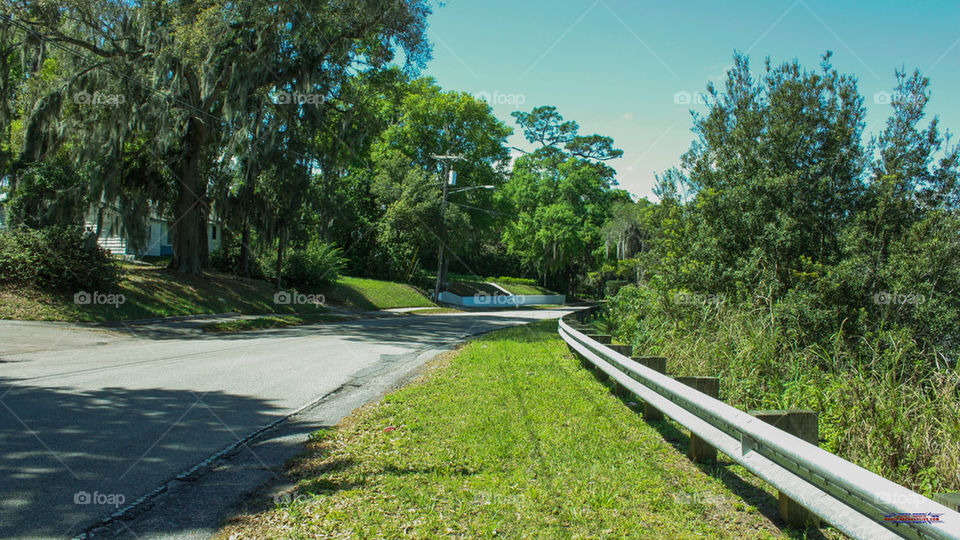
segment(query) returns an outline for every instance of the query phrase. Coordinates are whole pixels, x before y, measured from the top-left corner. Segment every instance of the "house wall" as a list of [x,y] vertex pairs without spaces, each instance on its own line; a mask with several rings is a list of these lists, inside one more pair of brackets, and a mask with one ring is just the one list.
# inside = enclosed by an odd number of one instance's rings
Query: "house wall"
[[223,225],[216,223],[212,223],[208,225],[208,251],[212,252],[218,249],[221,245],[223,234]]
[[[111,209],[103,209],[101,233],[98,237],[98,244],[115,255],[158,256],[173,256],[173,249],[171,238],[171,223],[164,219],[152,216],[148,220],[147,228],[148,234],[147,243],[142,252],[135,253],[123,233],[118,213]],[[207,225],[208,247],[209,252],[213,252],[222,245],[223,227],[221,223],[212,223]],[[85,218],[85,228],[90,232],[96,231],[97,223],[97,210],[92,208]]]
[[[97,238],[97,243],[106,250],[115,255],[124,255],[128,254],[128,243],[125,237],[121,233],[121,224],[119,214],[110,209],[103,209],[101,217],[101,222],[100,233]],[[98,213],[96,209],[91,209],[85,217],[84,225],[87,232],[97,232],[97,221]]]

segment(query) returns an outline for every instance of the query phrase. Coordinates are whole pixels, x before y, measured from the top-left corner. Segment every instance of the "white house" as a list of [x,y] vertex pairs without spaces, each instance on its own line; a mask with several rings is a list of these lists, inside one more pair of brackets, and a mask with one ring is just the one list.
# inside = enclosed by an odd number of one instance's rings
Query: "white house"
[[[147,256],[173,256],[173,251],[171,236],[172,223],[153,212],[148,218],[146,244],[138,250],[134,248],[124,227],[119,214],[114,208],[103,208],[100,217],[100,233],[97,240],[99,245],[114,255],[125,255],[138,257]],[[221,246],[223,231],[222,223],[213,218],[207,226],[208,251],[213,252]],[[91,209],[85,217],[85,229],[90,232],[97,231],[97,209]]]

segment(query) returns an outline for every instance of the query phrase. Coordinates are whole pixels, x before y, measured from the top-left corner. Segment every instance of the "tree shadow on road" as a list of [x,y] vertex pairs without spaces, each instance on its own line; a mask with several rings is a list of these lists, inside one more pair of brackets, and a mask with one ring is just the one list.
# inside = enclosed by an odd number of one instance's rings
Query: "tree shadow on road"
[[221,449],[278,418],[282,412],[265,400],[217,392],[197,393],[186,390],[107,388],[91,391],[30,386],[19,380],[0,377],[0,537],[73,536]]

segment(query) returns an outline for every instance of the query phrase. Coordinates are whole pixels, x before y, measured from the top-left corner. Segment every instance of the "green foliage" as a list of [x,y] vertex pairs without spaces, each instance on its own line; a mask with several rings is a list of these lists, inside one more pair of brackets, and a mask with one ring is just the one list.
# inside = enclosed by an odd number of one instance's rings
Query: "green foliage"
[[11,226],[21,225],[29,228],[38,229],[60,225],[81,225],[86,207],[85,181],[70,167],[56,161],[50,161],[31,165],[19,174],[17,188],[6,203],[7,218]]
[[[431,267],[424,260],[434,260],[441,231],[446,230],[450,258],[471,268],[485,253],[484,247],[496,241],[496,232],[491,214],[492,196],[488,189],[465,189],[483,186],[500,186],[503,182],[502,164],[510,157],[505,145],[511,130],[495,117],[489,105],[465,93],[444,91],[430,78],[410,82],[397,108],[397,118],[381,135],[373,147],[371,157],[376,175],[371,185],[371,192],[382,211],[377,227],[378,248],[385,252],[390,263],[385,274],[398,279],[408,279],[424,266]],[[440,222],[442,189],[440,182],[447,169],[438,156],[458,156],[447,165],[457,172],[457,184],[450,187],[444,222]]]
[[0,285],[29,286],[44,290],[67,291],[107,292],[115,289],[121,277],[120,266],[112,257],[96,244],[93,237],[85,234],[80,227],[53,227],[39,230],[19,229],[9,232],[0,232]]
[[554,107],[539,107],[528,113],[519,112],[514,114],[528,141],[544,145],[531,153],[516,159],[510,180],[497,195],[503,208],[516,218],[507,223],[502,238],[508,253],[519,258],[525,267],[534,270],[545,282],[549,281],[563,290],[570,290],[595,262],[594,252],[601,243],[601,228],[608,217],[614,202],[629,200],[625,193],[615,189],[615,171],[600,161],[617,157],[622,153],[612,148],[612,139],[598,136],[584,138],[577,135],[578,125],[574,122],[565,122]]
[[332,283],[337,280],[345,264],[341,250],[334,245],[315,241],[309,244],[304,248],[294,250],[284,261],[283,274],[285,283],[295,287],[315,287]]
[[811,409],[820,412],[822,447],[888,478],[925,494],[960,488],[957,458],[960,453],[960,425],[955,412],[960,409],[960,369],[904,369],[919,357],[910,334],[883,330],[876,334],[875,342],[888,341],[891,346],[862,353],[847,345],[841,330],[819,344],[805,345],[798,342],[789,309],[778,305],[769,310],[748,310],[745,306],[708,302],[677,302],[677,293],[649,286],[626,286],[608,303],[606,316],[615,338],[646,354],[667,356],[672,371],[680,375],[720,376],[722,399],[740,409]]
[[619,291],[623,287],[629,284],[631,282],[624,280],[610,280],[605,282],[604,287],[604,297],[609,298],[615,296]]
[[607,324],[616,338],[649,354],[665,355],[679,374],[721,376],[723,399],[741,408],[809,408],[820,412],[825,448],[900,483],[923,492],[960,488],[957,459],[960,454],[960,373],[956,364],[960,353],[960,229],[960,147],[948,145],[935,118],[924,124],[930,82],[918,73],[898,72],[891,117],[868,151],[861,146],[864,110],[855,80],[832,69],[827,54],[819,70],[807,71],[795,62],[773,67],[768,60],[763,76],[755,78],[745,57],[737,55],[722,90],[708,86],[707,113],[694,118],[695,141],[682,159],[682,169],[671,169],[658,178],[656,205],[617,208],[604,227],[606,241],[618,243],[592,278],[594,288],[617,276],[625,237],[638,233],[645,246],[636,253],[638,286],[623,287],[607,306]]
[[[238,276],[243,275],[241,254],[242,248],[242,238],[233,236],[224,241],[219,248],[210,254],[210,261],[211,267],[219,271]],[[251,249],[249,263],[250,277],[256,279],[266,279],[273,270],[270,262],[258,254],[257,250]]]
[[[195,275],[207,267],[205,225],[209,214],[208,189],[215,190],[221,202],[229,179],[241,178],[234,209],[242,223],[262,225],[263,238],[277,240],[281,253],[286,242],[303,231],[296,225],[313,222],[300,215],[306,204],[308,164],[321,164],[327,180],[337,177],[347,151],[330,148],[333,132],[353,136],[358,130],[329,118],[339,113],[351,116],[353,92],[341,92],[355,72],[381,73],[402,53],[406,68],[422,67],[431,54],[425,24],[432,7],[424,0],[349,0],[334,3],[308,2],[279,5],[268,0],[139,3],[94,0],[60,5],[55,17],[42,5],[14,10],[0,37],[4,49],[19,38],[24,66],[33,72],[22,86],[23,159],[41,162],[62,151],[83,165],[96,163],[91,199],[109,201],[149,194],[155,203],[173,203],[176,227],[172,268]],[[4,98],[0,106],[0,129],[6,137],[8,69],[0,69]]]

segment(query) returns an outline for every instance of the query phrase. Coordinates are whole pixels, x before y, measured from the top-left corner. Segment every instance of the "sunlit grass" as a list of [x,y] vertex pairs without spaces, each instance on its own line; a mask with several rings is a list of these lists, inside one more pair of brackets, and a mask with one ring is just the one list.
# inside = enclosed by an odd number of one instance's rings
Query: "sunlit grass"
[[[48,292],[26,289],[0,289],[0,319],[95,322],[218,313],[274,314],[316,313],[315,305],[287,305],[274,303],[275,286],[265,281],[248,279],[212,271],[201,276],[189,276],[158,267],[125,265],[123,278],[114,294],[123,295],[124,302],[117,305],[76,305],[73,294],[80,291]],[[323,294],[328,302],[353,308],[375,310],[396,307],[429,307],[435,305],[413,287],[391,282],[349,277],[342,277],[334,284],[321,291],[300,291],[311,294]]]
[[236,519],[219,534],[224,538],[413,537],[527,537],[706,538],[777,537],[782,534],[757,509],[734,497],[721,481],[693,465],[652,426],[582,367],[556,335],[555,320],[496,332],[434,362],[426,377],[357,412],[334,431],[320,432],[310,439],[307,453],[289,464],[289,473],[299,480],[295,501]]
[[360,309],[373,310],[406,307],[431,307],[435,305],[419,291],[411,286],[393,282],[353,277],[341,277],[335,284],[324,292],[328,302],[341,304]]

